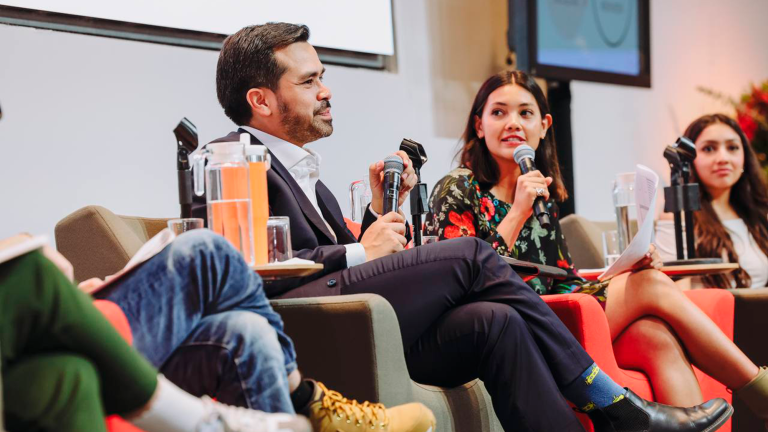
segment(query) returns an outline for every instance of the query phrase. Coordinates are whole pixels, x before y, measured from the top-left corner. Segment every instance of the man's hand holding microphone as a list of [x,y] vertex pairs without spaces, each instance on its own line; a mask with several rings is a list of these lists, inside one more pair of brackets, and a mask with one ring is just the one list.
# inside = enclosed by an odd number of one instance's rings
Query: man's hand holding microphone
[[401,251],[405,248],[407,241],[405,237],[405,217],[399,210],[399,206],[405,199],[410,191],[417,184],[417,178],[411,161],[404,151],[398,151],[384,160],[371,164],[369,168],[369,180],[372,194],[371,209],[378,216],[378,220],[369,226],[360,241],[366,251],[366,262]]

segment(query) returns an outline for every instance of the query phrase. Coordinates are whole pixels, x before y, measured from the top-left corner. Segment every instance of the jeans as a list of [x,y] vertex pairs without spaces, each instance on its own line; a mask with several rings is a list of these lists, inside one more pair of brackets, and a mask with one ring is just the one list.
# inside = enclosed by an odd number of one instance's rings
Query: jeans
[[284,333],[282,319],[271,307],[264,292],[261,279],[244,261],[226,239],[207,230],[194,230],[181,235],[161,252],[94,296],[116,302],[125,312],[134,336],[134,346],[169,379],[193,395],[207,394],[222,402],[264,411],[293,413],[287,376],[298,368],[292,340]]

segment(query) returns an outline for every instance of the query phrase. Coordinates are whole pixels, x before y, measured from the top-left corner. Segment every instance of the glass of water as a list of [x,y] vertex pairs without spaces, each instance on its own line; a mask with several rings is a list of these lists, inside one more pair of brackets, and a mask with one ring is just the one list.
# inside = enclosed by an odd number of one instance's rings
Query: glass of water
[[195,229],[199,229],[203,228],[204,224],[203,219],[199,218],[181,218],[179,219],[172,219],[168,220],[167,224],[169,229],[175,233],[173,234],[180,235],[185,232]]
[[290,232],[290,221],[288,217],[269,217],[267,224],[268,260],[269,263],[281,262],[292,258],[292,250]]
[[603,251],[605,266],[608,267],[614,263],[619,257],[621,253],[620,250],[620,244],[618,230],[612,230],[610,231],[606,231],[602,233]]
[[372,194],[367,180],[355,180],[350,186],[350,196],[351,216],[351,220],[355,222],[362,223],[363,218],[368,205],[371,202]]

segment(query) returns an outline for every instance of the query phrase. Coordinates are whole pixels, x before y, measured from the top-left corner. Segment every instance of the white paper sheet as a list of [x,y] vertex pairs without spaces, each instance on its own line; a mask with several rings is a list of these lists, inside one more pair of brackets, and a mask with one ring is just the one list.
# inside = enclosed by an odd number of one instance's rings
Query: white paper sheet
[[30,252],[41,248],[48,243],[47,236],[36,236],[29,238],[25,238],[6,247],[0,248],[0,264],[10,260]]
[[129,261],[124,268],[113,275],[107,277],[107,281],[100,285],[89,289],[82,289],[85,293],[92,294],[106,287],[126,273],[142,263],[148,260],[159,253],[169,244],[175,239],[176,235],[169,229],[165,228],[156,235],[141,247],[133,257]]
[[606,280],[632,269],[635,264],[642,259],[649,250],[654,231],[653,220],[659,177],[654,171],[642,165],[637,165],[635,185],[635,194],[637,210],[638,232],[620,257],[597,278],[601,280]]

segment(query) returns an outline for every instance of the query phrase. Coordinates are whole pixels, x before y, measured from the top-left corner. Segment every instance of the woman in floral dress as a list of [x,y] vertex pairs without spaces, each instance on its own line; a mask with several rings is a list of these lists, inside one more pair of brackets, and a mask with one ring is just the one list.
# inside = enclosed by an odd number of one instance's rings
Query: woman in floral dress
[[[569,278],[557,281],[541,278],[528,279],[529,285],[540,294],[580,292],[594,295],[604,308],[611,332],[616,358],[621,367],[644,371],[649,377],[658,401],[670,405],[692,406],[702,402],[703,398],[691,363],[732,389],[740,389],[764,375],[702,311],[665,275],[657,270],[660,263],[654,248],[635,267],[635,271],[617,276],[606,282],[590,283],[579,277],[573,266],[559,222],[557,202],[568,198],[560,174],[551,127],[553,122],[544,93],[532,78],[517,70],[493,75],[480,88],[469,115],[460,156],[461,165],[439,181],[432,192],[425,233],[439,236],[441,240],[464,236],[476,236],[490,243],[499,254],[519,259],[564,268]],[[514,150],[524,143],[535,149],[537,170],[523,175],[513,157]],[[552,225],[550,229],[543,228],[532,214],[532,204],[539,195],[545,199],[551,215]]]

